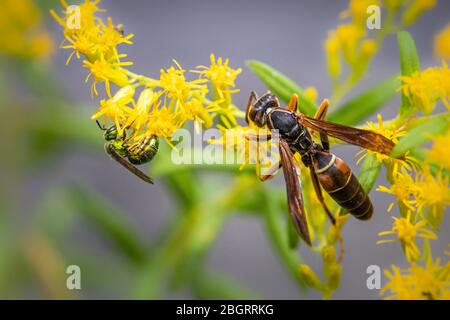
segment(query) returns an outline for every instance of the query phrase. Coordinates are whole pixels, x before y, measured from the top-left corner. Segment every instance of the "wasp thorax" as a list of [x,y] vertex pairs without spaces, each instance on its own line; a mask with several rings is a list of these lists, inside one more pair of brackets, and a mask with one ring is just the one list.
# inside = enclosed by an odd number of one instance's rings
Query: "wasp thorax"
[[257,126],[262,127],[266,124],[267,115],[271,109],[275,108],[280,106],[278,99],[276,96],[269,92],[258,99],[254,105],[250,108],[249,113],[249,117]]

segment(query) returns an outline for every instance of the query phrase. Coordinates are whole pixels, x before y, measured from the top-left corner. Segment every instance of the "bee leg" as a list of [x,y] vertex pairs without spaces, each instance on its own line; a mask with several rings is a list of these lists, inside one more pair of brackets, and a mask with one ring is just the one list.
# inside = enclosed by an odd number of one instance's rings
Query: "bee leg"
[[[324,99],[318,109],[314,118],[320,120],[325,120],[326,115],[328,110],[329,103],[329,99]],[[328,152],[330,149],[329,141],[328,136],[324,133],[320,133],[320,137],[322,146],[324,150]]]
[[293,94],[287,106],[287,109],[293,112],[296,112],[298,107],[298,98],[297,94]]
[[314,188],[318,199],[326,213],[330,219],[333,225],[335,225],[336,221],[330,210],[328,208],[325,202],[319,182],[317,175],[314,170],[313,165],[308,168],[310,169],[310,173]]
[[251,91],[249,99],[247,105],[245,119],[247,123],[248,124],[250,120],[249,118],[249,114],[251,106],[253,106],[253,101],[259,100],[258,99],[257,95],[255,91]]

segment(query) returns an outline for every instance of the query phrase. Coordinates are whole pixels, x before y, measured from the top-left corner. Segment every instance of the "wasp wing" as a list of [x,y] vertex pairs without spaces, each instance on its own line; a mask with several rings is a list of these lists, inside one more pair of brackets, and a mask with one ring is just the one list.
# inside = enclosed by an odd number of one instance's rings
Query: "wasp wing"
[[311,245],[311,241],[303,202],[301,186],[294,161],[293,155],[286,141],[280,139],[280,156],[286,187],[289,211],[292,217],[297,230],[302,239],[309,245]]
[[302,114],[297,113],[299,120],[303,125],[320,133],[323,133],[348,143],[354,145],[373,151],[388,155],[391,153],[395,145],[395,143],[383,136],[372,131],[361,129],[333,123],[308,117]]
[[124,167],[132,173],[144,181],[148,183],[149,183],[153,184],[153,180],[140,170],[130,163],[127,160],[120,156],[111,144],[107,144],[105,147],[106,152],[115,160]]

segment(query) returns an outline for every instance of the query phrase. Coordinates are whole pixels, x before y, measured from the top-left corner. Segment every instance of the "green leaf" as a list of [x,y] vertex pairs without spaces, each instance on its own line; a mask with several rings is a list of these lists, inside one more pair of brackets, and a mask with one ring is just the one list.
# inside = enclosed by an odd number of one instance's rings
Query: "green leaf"
[[268,65],[259,61],[251,60],[246,62],[247,66],[266,84],[269,89],[285,103],[288,103],[293,93],[296,93],[299,97],[299,110],[303,113],[312,116],[315,114],[317,107],[305,94],[304,90],[293,81],[279,71]]
[[396,91],[400,86],[400,82],[397,78],[397,76],[393,76],[382,81],[338,108],[326,119],[332,122],[348,125],[355,125],[365,120],[374,113],[385,106],[389,101],[395,97]]
[[141,263],[146,257],[146,251],[141,244],[136,232],[129,222],[125,220],[120,212],[109,204],[100,196],[91,190],[87,190],[84,186],[74,185],[69,188],[68,197],[72,205],[83,215],[102,231],[105,236],[110,239],[112,243],[116,245],[122,253],[135,263]]
[[300,238],[296,229],[294,225],[290,219],[287,219],[286,223],[287,225],[288,236],[289,246],[291,249],[295,249],[297,248],[299,244]]
[[363,163],[359,174],[358,179],[361,185],[366,192],[369,193],[373,187],[377,179],[380,172],[381,167],[381,163],[377,161],[375,154],[368,154],[365,158]]
[[220,300],[243,299],[249,300],[250,299],[256,299],[257,297],[256,293],[252,292],[239,281],[219,273],[201,272],[194,277],[193,288],[192,288],[196,299],[215,299]]
[[[397,34],[397,38],[399,49],[400,54],[401,76],[409,76],[416,72],[420,71],[420,63],[419,58],[414,40],[408,32],[402,31]],[[402,94],[402,100],[400,108],[400,115],[411,113],[413,112],[413,106],[410,101],[408,97]]]
[[448,113],[444,113],[436,116],[430,117],[423,121],[418,125],[409,131],[399,142],[395,147],[392,153],[392,157],[398,157],[402,155],[406,152],[424,144],[431,140],[433,136],[445,133],[448,130],[450,122],[450,118]]

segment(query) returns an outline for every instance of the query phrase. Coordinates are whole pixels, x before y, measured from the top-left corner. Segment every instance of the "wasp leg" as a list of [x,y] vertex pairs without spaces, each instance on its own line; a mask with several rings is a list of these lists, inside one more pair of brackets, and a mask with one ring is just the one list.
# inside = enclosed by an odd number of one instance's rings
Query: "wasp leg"
[[259,100],[258,99],[257,95],[255,91],[251,91],[247,105],[245,119],[248,124],[250,120],[249,117],[249,112],[252,105],[253,105],[253,101]]
[[[329,103],[329,99],[324,99],[318,109],[314,118],[320,120],[325,120],[326,115],[328,110]],[[328,136],[324,133],[320,133],[320,137],[322,146],[324,150],[328,152],[330,149],[329,141]]]
[[287,106],[287,109],[293,112],[296,112],[298,107],[298,98],[297,94],[293,94]]
[[247,133],[243,135],[246,140],[253,141],[258,141],[256,142],[262,141],[266,141],[271,140],[272,136],[270,133],[266,134],[259,134]]
[[277,162],[273,164],[266,170],[265,170],[264,174],[260,174],[258,175],[260,180],[264,182],[265,181],[269,180],[274,177],[276,172],[281,168],[281,162]]
[[336,224],[336,220],[327,206],[325,202],[319,182],[317,175],[314,170],[313,165],[308,168],[310,169],[310,173],[314,188],[318,199],[332,223],[334,225]]

